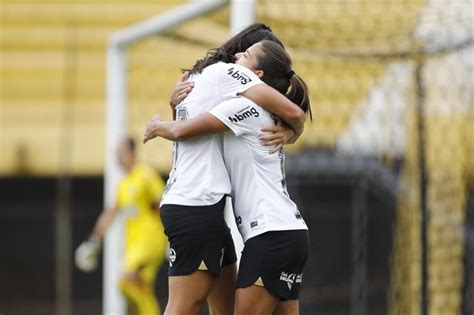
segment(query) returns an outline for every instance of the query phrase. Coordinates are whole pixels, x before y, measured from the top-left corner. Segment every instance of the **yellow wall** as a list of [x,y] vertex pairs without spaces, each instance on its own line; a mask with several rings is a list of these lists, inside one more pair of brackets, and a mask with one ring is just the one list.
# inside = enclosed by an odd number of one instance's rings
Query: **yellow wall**
[[[53,174],[66,169],[76,174],[101,173],[103,169],[104,154],[105,52],[107,38],[113,31],[174,8],[187,1],[182,0],[152,1],[139,0],[135,1],[31,1],[3,0],[1,4],[0,51],[0,174],[13,174],[20,171],[36,174]],[[173,55],[173,50],[183,45],[177,40],[170,39],[170,35],[159,41],[161,56],[151,56],[155,62],[166,63],[159,79],[168,76],[171,80],[154,99],[147,99],[150,107],[146,114],[148,118],[164,105],[179,73],[179,68],[186,66],[203,54],[207,49],[205,45],[192,45],[178,54]],[[216,45],[227,37],[227,28],[211,21],[215,27],[209,34],[215,38],[206,45]],[[158,165],[164,172],[169,165],[168,151],[165,160]],[[175,31],[172,35],[189,32],[189,25]],[[196,21],[201,27],[210,28],[208,24]],[[169,145],[163,145],[166,151]],[[168,62],[172,57],[174,62]]]
[[[0,174],[11,174],[21,170],[37,174],[54,174],[63,169],[70,169],[75,174],[102,173],[104,157],[105,45],[107,37],[115,30],[176,7],[187,1],[27,1],[5,0],[2,4],[0,51],[1,92],[0,97]],[[323,54],[316,55],[313,51],[342,50],[349,52],[374,51],[389,51],[410,46],[406,39],[413,27],[415,13],[420,7],[423,1],[409,1],[399,5],[368,5],[366,0],[355,1],[349,11],[340,3],[313,1],[298,2],[282,0],[277,3],[257,0],[257,18],[269,24],[286,45],[294,60],[294,70],[308,82],[315,121],[307,124],[306,132],[298,143],[287,148],[290,153],[309,147],[333,148],[339,136],[346,128],[372,87],[387,69],[388,61],[369,59],[329,57]],[[209,48],[219,46],[228,36],[229,9],[223,9],[215,13],[186,24],[168,34],[151,38],[136,45],[130,51],[129,117],[128,128],[138,140],[149,117],[158,112],[169,118],[168,97],[179,75],[179,69],[190,65]],[[139,146],[140,157],[166,173],[170,166],[171,145],[165,141],[159,140],[148,146]],[[385,11],[385,22],[383,29],[369,21]],[[410,8],[410,14],[400,14]]]

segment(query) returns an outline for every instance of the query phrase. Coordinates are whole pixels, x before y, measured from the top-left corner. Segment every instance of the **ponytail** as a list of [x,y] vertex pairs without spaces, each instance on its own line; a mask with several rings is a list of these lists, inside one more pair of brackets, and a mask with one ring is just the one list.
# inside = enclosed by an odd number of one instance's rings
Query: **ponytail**
[[263,70],[263,74],[261,80],[278,91],[283,94],[291,101],[299,106],[310,118],[312,121],[312,115],[308,93],[308,88],[302,78],[295,74],[295,73],[292,69],[292,62],[290,56],[283,47],[269,40],[264,40],[260,42],[263,54],[262,54],[257,57],[257,61],[256,70]]
[[309,97],[308,92],[308,88],[306,84],[301,77],[294,73],[293,74],[290,79],[290,86],[288,90],[285,94],[289,100],[296,104],[309,116],[311,121],[313,120]]

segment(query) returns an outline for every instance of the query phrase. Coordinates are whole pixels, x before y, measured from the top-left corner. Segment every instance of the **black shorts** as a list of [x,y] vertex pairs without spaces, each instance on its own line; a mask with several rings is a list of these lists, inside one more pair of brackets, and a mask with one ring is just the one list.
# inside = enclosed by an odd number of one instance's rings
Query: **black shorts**
[[254,237],[246,241],[242,254],[239,269],[237,283],[237,288],[245,288],[254,284],[263,285],[272,295],[276,296],[281,300],[298,300],[303,273],[303,269],[308,257],[309,247],[309,234],[307,230],[293,230],[291,231],[272,231]]
[[221,267],[237,262],[236,255],[233,241],[230,230],[227,225],[224,218],[225,196],[217,203],[210,206],[189,206],[166,204],[161,207],[160,211],[165,233],[168,237],[170,245],[169,269],[168,276],[173,276],[188,275],[199,269],[203,270],[203,264],[205,265],[204,270],[207,270],[215,276],[219,276]]

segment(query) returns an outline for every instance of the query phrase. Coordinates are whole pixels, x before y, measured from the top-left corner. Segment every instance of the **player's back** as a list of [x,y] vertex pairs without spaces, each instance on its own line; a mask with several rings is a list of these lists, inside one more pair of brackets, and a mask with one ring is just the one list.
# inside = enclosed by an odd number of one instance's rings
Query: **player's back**
[[[168,181],[162,204],[175,204],[195,206],[216,204],[225,194],[229,194],[231,190],[230,182],[225,167],[222,155],[222,135],[211,135],[193,138],[185,141],[175,142],[173,150],[173,168]],[[202,73],[193,75],[189,78],[195,83],[192,91],[176,108],[176,120],[182,120],[190,119],[207,112],[223,101],[232,97],[256,84],[262,83],[254,73],[244,67],[233,64],[217,63],[205,68]]]
[[306,225],[293,201],[289,198],[286,188],[284,165],[284,153],[282,148],[278,153],[269,154],[272,147],[261,145],[259,138],[262,127],[275,124],[270,113],[253,102],[245,98],[237,98],[226,101],[215,108],[210,112],[228,126],[230,130],[224,134],[224,159],[232,184],[232,196],[235,215],[239,230],[244,240],[268,231],[283,230],[307,229]]

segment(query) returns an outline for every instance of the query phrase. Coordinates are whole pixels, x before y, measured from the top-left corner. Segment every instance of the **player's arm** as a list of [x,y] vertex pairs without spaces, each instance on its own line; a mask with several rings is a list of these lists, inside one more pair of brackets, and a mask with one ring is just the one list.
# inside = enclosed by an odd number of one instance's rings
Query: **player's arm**
[[96,238],[100,240],[102,240],[106,232],[106,231],[111,224],[115,218],[118,212],[116,207],[112,207],[107,209],[106,209],[102,212],[97,220],[95,225],[91,236]]
[[265,126],[259,130],[263,132],[263,134],[259,136],[260,143],[265,146],[275,146],[269,153],[272,154],[278,151],[283,145],[287,144],[291,144],[295,142],[297,138],[295,133],[293,129],[284,122],[277,116],[273,115],[273,118],[276,124]]
[[175,107],[190,93],[194,86],[194,82],[188,80],[189,76],[189,72],[187,71],[183,73],[181,77],[177,82],[173,91],[170,97],[169,103],[171,108],[173,120],[177,119],[176,118],[176,114]]
[[239,94],[250,99],[270,112],[281,118],[286,123],[295,131],[295,140],[301,135],[304,129],[305,114],[303,110],[278,91],[265,84],[260,84],[253,86]]
[[157,114],[148,124],[144,136],[143,143],[146,143],[147,141],[156,137],[161,137],[173,141],[181,141],[186,140],[192,137],[207,135],[222,132],[228,130],[227,126],[214,116],[208,113],[204,113],[192,119],[181,121],[162,121]]
[[[238,99],[232,99],[221,103],[208,113],[202,114],[192,119],[183,121],[163,121],[156,115],[149,123],[146,129],[143,142],[147,141],[158,136],[173,141],[179,141],[186,140],[192,137],[207,135],[226,131],[230,129],[236,137],[246,133],[251,132],[256,126],[252,125],[256,123],[250,120],[246,120],[235,122],[228,118],[248,107],[247,103],[243,102]],[[262,145],[271,146],[275,146],[269,153],[274,153],[283,145],[287,143],[295,134],[291,128],[284,126],[282,122],[275,116],[276,125],[264,127],[261,131],[268,132],[260,136]]]
[[81,270],[85,272],[89,272],[94,271],[97,267],[98,259],[102,244],[102,240],[107,229],[110,225],[114,219],[117,213],[117,208],[110,208],[103,211],[97,220],[94,228],[92,233],[88,239],[82,243],[77,249],[75,253],[75,262],[77,267]]
[[[297,105],[292,102],[284,95],[263,82],[257,75],[249,69],[240,65],[234,64],[225,64],[221,63],[217,70],[220,73],[219,78],[216,82],[216,87],[219,94],[225,99],[237,96],[243,96],[253,101],[268,111],[282,118],[295,132],[297,139],[302,133],[304,128],[305,114],[303,110]],[[242,80],[242,76],[248,79]]]

